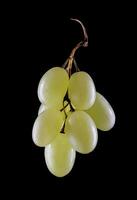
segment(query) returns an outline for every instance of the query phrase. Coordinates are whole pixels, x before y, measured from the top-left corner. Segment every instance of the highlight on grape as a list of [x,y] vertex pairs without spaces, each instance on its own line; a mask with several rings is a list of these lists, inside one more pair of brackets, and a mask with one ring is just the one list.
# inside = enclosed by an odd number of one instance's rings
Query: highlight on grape
[[[97,144],[98,138],[98,134],[97,129],[104,131],[108,131],[114,126],[115,122],[115,115],[113,110],[111,106],[107,100],[101,94],[97,92],[93,80],[89,74],[85,72],[80,70],[77,65],[75,58],[75,52],[81,47],[88,47],[88,36],[84,26],[80,20],[76,19],[70,19],[79,23],[83,29],[84,37],[83,41],[79,42],[72,50],[70,56],[62,67],[54,67],[47,71],[42,77],[38,86],[38,97],[41,103],[38,113],[38,116],[35,121],[33,127],[32,133],[32,137],[33,141],[37,146],[45,148],[44,154],[47,167],[52,174],[58,177],[63,177],[69,173],[73,167],[75,160],[76,156],[76,152],[83,154],[87,154],[93,151]],[[72,74],[72,69],[74,67],[75,70]]]

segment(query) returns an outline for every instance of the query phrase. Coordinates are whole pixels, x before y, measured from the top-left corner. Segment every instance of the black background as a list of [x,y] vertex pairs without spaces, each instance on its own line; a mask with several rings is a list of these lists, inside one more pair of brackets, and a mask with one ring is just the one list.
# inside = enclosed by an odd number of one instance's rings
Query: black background
[[[132,170],[128,167],[131,162],[130,144],[129,140],[130,129],[129,120],[130,122],[129,105],[130,103],[131,87],[129,83],[132,76],[131,53],[131,37],[130,33],[131,27],[131,11],[128,5],[119,4],[115,5],[101,4],[95,6],[91,4],[79,4],[75,8],[74,5],[54,5],[50,6],[24,5],[19,5],[11,11],[10,6],[6,10],[4,17],[3,15],[5,29],[4,50],[7,55],[4,62],[7,80],[5,87],[8,88],[8,94],[5,89],[7,103],[10,114],[8,118],[11,123],[9,126],[5,126],[5,130],[8,134],[8,142],[4,157],[7,163],[6,168],[7,179],[6,186],[15,185],[15,189],[11,192],[16,195],[16,189],[22,194],[40,195],[45,198],[49,195],[57,195],[58,199],[64,193],[73,197],[73,194],[78,195],[83,195],[85,200],[88,195],[97,197],[99,194],[111,200],[111,196],[122,194],[123,195],[130,182],[132,177],[131,172]],[[57,178],[50,174],[45,164],[44,157],[43,148],[39,148],[34,145],[31,138],[33,124],[40,104],[37,97],[37,86],[42,75],[50,68],[56,66],[61,66],[65,61],[69,55],[71,50],[83,37],[80,25],[70,20],[70,17],[77,18],[83,22],[87,30],[89,37],[89,47],[80,49],[76,54],[76,58],[79,68],[89,73],[92,77],[95,83],[97,91],[104,95],[114,109],[116,116],[116,123],[114,128],[108,132],[103,132],[99,131],[99,141],[97,147],[93,153],[86,155],[77,154],[76,162],[73,169],[70,174],[63,178]]]

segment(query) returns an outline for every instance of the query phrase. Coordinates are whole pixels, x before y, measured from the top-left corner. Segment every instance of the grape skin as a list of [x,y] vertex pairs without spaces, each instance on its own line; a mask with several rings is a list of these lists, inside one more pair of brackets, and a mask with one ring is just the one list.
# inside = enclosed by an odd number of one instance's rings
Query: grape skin
[[93,151],[96,146],[98,138],[97,130],[94,122],[91,118],[86,112],[82,111],[76,111],[74,112],[69,114],[68,119],[67,117],[65,128],[65,132],[68,137],[70,142],[73,147],[77,152],[85,154],[90,152]]
[[45,104],[41,104],[38,111],[38,115],[45,111],[47,108]]
[[94,104],[90,109],[86,111],[93,119],[98,129],[102,130],[103,131],[107,131],[109,130],[114,126],[115,122],[115,114],[113,110],[113,109],[109,103],[101,94],[97,92],[96,97],[95,103]]
[[70,144],[66,135],[64,134],[58,134],[56,138],[50,144],[45,147],[45,160],[48,168],[51,173],[58,177],[62,177],[68,174],[71,170],[74,164],[75,160],[76,153],[75,151]]
[[69,98],[74,108],[74,109],[79,110],[86,110],[90,108],[93,104],[95,100],[96,94],[94,83],[92,79],[88,74],[88,73],[80,71],[73,74],[72,75],[69,82],[68,93]]

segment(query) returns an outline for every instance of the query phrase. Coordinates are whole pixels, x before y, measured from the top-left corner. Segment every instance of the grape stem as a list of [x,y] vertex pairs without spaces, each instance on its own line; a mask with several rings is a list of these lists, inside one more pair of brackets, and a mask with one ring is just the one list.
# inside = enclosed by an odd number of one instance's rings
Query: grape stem
[[62,112],[69,104],[68,102],[60,111]]
[[72,20],[78,22],[81,26],[83,31],[84,37],[84,39],[77,44],[72,50],[68,59],[66,60],[68,61],[68,65],[66,69],[67,73],[68,71],[69,77],[71,74],[72,65],[73,63],[75,54],[78,48],[79,49],[81,47],[88,47],[88,36],[85,28],[83,24],[80,20],[71,18],[70,20]]
[[62,112],[64,110],[65,115],[65,119],[63,124],[63,128],[62,126],[60,133],[65,134],[65,130],[64,132],[65,128],[65,125],[67,117],[67,115],[65,109],[69,104],[70,106],[71,113],[72,112],[74,112],[74,110],[71,104],[69,99],[67,100],[69,101],[68,104],[63,107],[60,111]]
[[65,134],[65,129],[66,117],[65,120],[63,124],[63,126],[60,132],[60,133]]
[[84,36],[84,40],[80,42],[73,48],[69,57],[71,58],[75,58],[74,57],[76,50],[80,48],[81,47],[88,47],[88,36],[85,28],[83,24],[80,20],[71,18],[71,20],[78,22],[81,26],[83,31]]

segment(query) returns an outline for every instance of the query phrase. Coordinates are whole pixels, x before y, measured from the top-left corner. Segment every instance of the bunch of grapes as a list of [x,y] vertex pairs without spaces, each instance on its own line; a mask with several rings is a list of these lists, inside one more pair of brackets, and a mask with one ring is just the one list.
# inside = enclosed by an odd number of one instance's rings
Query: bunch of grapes
[[[33,140],[36,145],[45,148],[45,160],[48,168],[51,173],[58,177],[62,177],[68,174],[71,170],[75,162],[76,152],[83,154],[91,153],[95,148],[97,144],[98,138],[97,128],[103,131],[107,131],[111,129],[114,125],[115,121],[115,116],[114,112],[112,108],[108,102],[101,94],[97,92],[93,81],[89,74],[83,71],[80,71],[76,64],[74,57],[75,52],[79,47],[83,46],[87,46],[88,42],[86,33],[82,23],[78,20],[74,20],[81,24],[84,31],[84,41],[80,42],[72,51],[67,61],[63,67],[54,67],[47,71],[43,76],[40,81],[38,88],[38,97],[41,103],[38,113],[38,117],[35,121],[33,128],[32,135]],[[73,63],[75,66],[75,71],[76,72],[72,73],[72,69]]]

